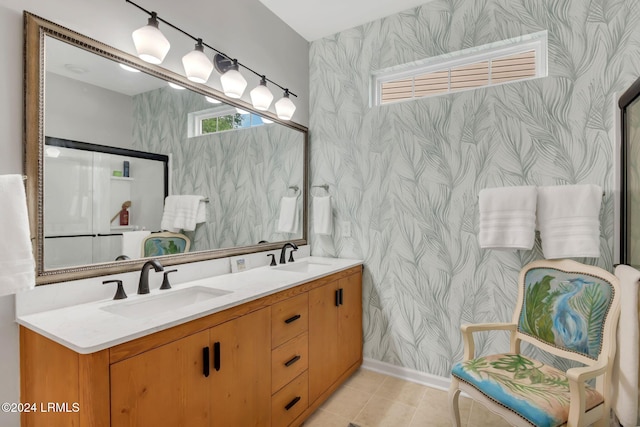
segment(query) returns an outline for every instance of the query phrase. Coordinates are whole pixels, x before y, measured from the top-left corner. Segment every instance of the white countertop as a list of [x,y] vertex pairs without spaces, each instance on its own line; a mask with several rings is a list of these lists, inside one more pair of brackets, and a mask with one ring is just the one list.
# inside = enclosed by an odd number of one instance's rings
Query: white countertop
[[[153,289],[150,294],[142,295],[134,294],[123,300],[103,300],[17,317],[16,322],[48,338],[81,354],[89,354],[156,332],[248,302],[361,264],[360,260],[317,257],[306,257],[286,266],[270,267],[261,267],[242,272],[221,275],[176,285],[169,290]],[[117,304],[133,304],[137,301],[143,302],[158,298],[194,286],[230,291],[230,293],[203,301],[194,303],[148,316],[128,317],[106,311]],[[304,269],[304,263],[310,264],[309,272],[281,270],[287,266]]]

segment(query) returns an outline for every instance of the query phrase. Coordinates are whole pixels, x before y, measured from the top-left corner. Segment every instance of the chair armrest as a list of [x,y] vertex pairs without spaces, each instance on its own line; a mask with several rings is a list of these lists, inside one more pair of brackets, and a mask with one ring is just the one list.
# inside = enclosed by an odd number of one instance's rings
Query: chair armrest
[[463,337],[464,345],[464,361],[473,359],[475,355],[475,346],[473,336],[474,332],[497,330],[507,330],[512,332],[516,332],[517,324],[513,323],[483,323],[481,324],[465,324],[460,326]]
[[609,367],[609,359],[604,359],[591,366],[572,368],[566,371],[566,375],[568,379],[570,392],[569,424],[570,426],[572,420],[577,420],[582,417],[586,409],[586,381],[606,373]]
[[571,381],[578,383],[583,383],[586,381],[601,375],[605,373],[607,369],[608,365],[608,360],[603,359],[595,364],[590,366],[571,368],[566,371],[567,378]]

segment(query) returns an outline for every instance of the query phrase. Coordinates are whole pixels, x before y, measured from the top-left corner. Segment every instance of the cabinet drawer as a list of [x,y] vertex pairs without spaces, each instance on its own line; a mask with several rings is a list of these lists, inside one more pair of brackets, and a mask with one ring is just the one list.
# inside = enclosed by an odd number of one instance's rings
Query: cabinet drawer
[[308,368],[308,333],[307,332],[294,338],[272,351],[272,393],[274,393],[284,386]]
[[286,427],[308,407],[308,374],[306,371],[286,386],[272,397],[272,427]]
[[308,292],[300,295],[280,302],[272,306],[272,348],[275,348],[292,338],[303,332],[308,330]]

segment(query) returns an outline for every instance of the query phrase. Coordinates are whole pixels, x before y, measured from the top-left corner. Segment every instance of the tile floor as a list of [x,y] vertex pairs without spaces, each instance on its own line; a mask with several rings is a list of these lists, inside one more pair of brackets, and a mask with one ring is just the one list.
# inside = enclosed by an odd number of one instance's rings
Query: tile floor
[[[435,389],[364,369],[360,369],[348,380],[304,423],[304,427],[347,427],[352,423],[360,427],[451,427],[446,391]],[[462,427],[508,427],[507,423],[471,400],[461,397],[460,402]]]

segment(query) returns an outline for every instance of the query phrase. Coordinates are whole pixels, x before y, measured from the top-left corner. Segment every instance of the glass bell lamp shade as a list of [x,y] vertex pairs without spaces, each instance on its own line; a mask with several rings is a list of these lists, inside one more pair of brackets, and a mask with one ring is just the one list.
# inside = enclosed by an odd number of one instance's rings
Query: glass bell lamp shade
[[147,25],[136,30],[131,34],[139,57],[145,61],[154,64],[160,64],[164,59],[170,48],[170,43],[158,28],[158,23],[155,12],[149,20]]
[[217,104],[221,103],[221,101],[214,98],[213,97],[205,96],[206,101],[213,104]]
[[247,85],[247,82],[242,75],[238,70],[232,68],[225,72],[220,78],[223,91],[226,95],[232,98],[241,98]]
[[280,119],[285,120],[290,120],[294,113],[296,108],[293,102],[290,100],[288,91],[285,91],[284,96],[280,100],[276,102],[275,107],[277,115]]
[[250,93],[251,100],[253,105],[255,109],[264,111],[268,109],[273,99],[273,95],[266,85],[266,79],[262,78],[259,85],[254,88]]
[[198,83],[206,83],[208,80],[214,66],[204,53],[204,49],[201,40],[199,40],[194,50],[188,53],[181,59],[185,70],[186,76],[189,80]]

